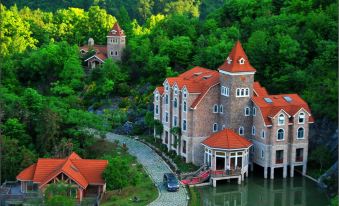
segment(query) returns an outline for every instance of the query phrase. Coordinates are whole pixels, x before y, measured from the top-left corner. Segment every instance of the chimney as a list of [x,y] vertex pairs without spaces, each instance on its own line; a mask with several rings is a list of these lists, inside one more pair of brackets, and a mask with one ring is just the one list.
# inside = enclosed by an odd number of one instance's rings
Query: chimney
[[88,45],[89,47],[93,47],[94,45],[94,39],[93,38],[89,38],[88,41]]

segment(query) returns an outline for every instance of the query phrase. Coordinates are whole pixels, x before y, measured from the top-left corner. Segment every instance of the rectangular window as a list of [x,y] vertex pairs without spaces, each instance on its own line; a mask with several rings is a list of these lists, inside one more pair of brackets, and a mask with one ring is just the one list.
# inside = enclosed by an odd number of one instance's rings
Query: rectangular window
[[158,114],[159,114],[159,108],[157,104],[156,106],[155,113]]
[[284,151],[282,150],[277,150],[276,153],[276,164],[282,164],[283,162],[283,158],[284,156],[283,155]]
[[229,96],[229,88],[227,86],[226,91],[226,96]]
[[173,124],[176,128],[177,124],[177,116],[174,116],[173,119]]
[[296,160],[294,161],[298,162],[302,162],[303,160],[303,153],[304,149],[302,148],[297,148],[296,151]]
[[183,154],[186,154],[186,142],[187,141],[183,140],[183,145],[182,150]]
[[186,131],[187,127],[186,123],[187,125],[186,120],[183,120],[182,125],[183,132],[184,131]]
[[264,159],[264,152],[265,151],[261,150],[261,159]]
[[245,116],[250,116],[250,109],[251,108],[247,107],[245,109]]
[[165,121],[167,124],[169,117],[168,116],[168,112],[166,112],[165,117]]
[[256,107],[253,107],[253,116],[256,116]]
[[218,130],[218,125],[219,124],[215,123],[213,125],[213,132],[219,131]]

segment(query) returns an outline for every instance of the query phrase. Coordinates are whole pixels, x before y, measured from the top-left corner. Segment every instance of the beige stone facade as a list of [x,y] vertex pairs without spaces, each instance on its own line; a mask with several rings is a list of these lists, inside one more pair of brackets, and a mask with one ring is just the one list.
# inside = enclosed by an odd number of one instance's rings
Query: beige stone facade
[[[222,65],[217,71],[196,67],[174,78],[167,78],[164,82],[162,87],[158,87],[154,92],[154,105],[155,111],[154,118],[160,120],[165,128],[161,137],[163,143],[167,145],[168,150],[173,150],[179,155],[186,158],[186,162],[191,162],[197,165],[203,164],[204,156],[204,148],[201,142],[216,132],[228,128],[251,141],[254,145],[250,150],[250,164],[256,163],[264,168],[264,177],[268,178],[268,168],[270,168],[270,177],[274,179],[274,168],[283,168],[283,177],[287,177],[288,169],[291,177],[293,177],[294,166],[303,166],[303,173],[306,174],[309,124],[313,122],[308,105],[297,94],[275,95],[269,95],[261,85],[254,81],[255,70],[250,65],[243,62],[248,60],[240,45],[236,45],[225,62],[226,66]],[[172,147],[174,137],[171,133],[172,127],[180,127],[182,132],[181,141],[177,148]],[[237,64],[230,69],[227,64]],[[233,62],[229,60],[231,56],[233,58]]]

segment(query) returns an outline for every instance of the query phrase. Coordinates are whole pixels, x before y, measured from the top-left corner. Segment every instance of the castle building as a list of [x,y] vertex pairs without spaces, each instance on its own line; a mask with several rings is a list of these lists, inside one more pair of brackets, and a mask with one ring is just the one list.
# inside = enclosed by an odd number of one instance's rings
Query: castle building
[[112,30],[109,31],[107,35],[107,44],[105,45],[98,45],[94,44],[94,40],[91,38],[89,38],[88,43],[88,45],[85,45],[79,48],[82,55],[88,57],[83,61],[87,62],[87,66],[89,69],[93,69],[102,64],[107,58],[111,58],[118,61],[121,61],[122,56],[124,48],[126,47],[126,36],[123,31],[120,27],[118,23],[117,21],[113,26]]
[[[205,164],[215,170],[234,170],[241,166],[241,175],[248,174],[246,165],[258,165],[264,168],[264,177],[267,178],[270,171],[270,178],[274,178],[275,168],[283,168],[283,177],[287,177],[288,167],[290,168],[290,176],[294,177],[294,168],[298,166],[302,167],[302,174],[306,173],[307,165],[309,124],[314,122],[309,106],[298,94],[288,94],[270,95],[260,83],[253,80],[256,70],[250,63],[239,40],[235,45],[225,61],[216,71],[197,66],[175,77],[166,78],[161,87],[157,87],[154,91],[154,118],[160,121],[163,125],[164,129],[161,135],[162,142],[166,145],[169,151],[173,150],[179,155],[185,158],[187,163],[191,162],[197,165]],[[172,134],[171,129],[175,127],[181,127],[181,136]]]

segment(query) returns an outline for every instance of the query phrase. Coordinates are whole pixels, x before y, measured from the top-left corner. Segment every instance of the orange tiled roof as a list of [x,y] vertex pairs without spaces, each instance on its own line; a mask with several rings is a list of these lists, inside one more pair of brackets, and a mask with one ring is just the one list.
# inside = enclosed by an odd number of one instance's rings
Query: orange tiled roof
[[202,142],[202,144],[206,145],[206,146],[214,148],[227,149],[234,149],[247,148],[251,146],[252,144],[250,141],[243,137],[235,133],[233,130],[229,129],[225,129],[213,134]]
[[265,87],[262,87],[259,82],[254,82],[253,84],[254,96],[267,96],[268,94],[268,93]]
[[103,184],[105,183],[101,176],[102,173],[108,164],[107,160],[95,160],[83,159],[73,152],[69,157],[63,159],[59,159],[39,158],[37,163],[32,165],[21,172],[17,177],[18,180],[23,181],[32,181],[38,183],[40,187],[46,184],[55,177],[62,173],[66,175],[73,180],[80,186],[85,189],[89,184]]
[[123,36],[125,35],[124,32],[120,27],[118,23],[119,22],[116,22],[113,27],[112,30],[109,31],[107,36]]
[[163,94],[164,90],[164,87],[156,87],[156,89],[154,90],[156,90],[161,94]]
[[[103,61],[105,61],[107,58],[107,46],[105,45],[93,45],[93,50],[97,51],[96,52],[93,56],[88,58],[87,60],[93,57],[94,55],[101,59]],[[89,46],[87,45],[85,45],[79,48],[87,52],[89,51]]]
[[170,85],[171,87],[175,84],[177,84],[179,88],[180,89],[184,89],[182,88],[186,87],[189,93],[198,93],[199,95],[195,100],[191,106],[191,108],[195,108],[199,103],[200,101],[211,87],[219,83],[219,72],[197,66],[181,74],[177,77],[171,77],[166,79]]
[[[252,100],[260,109],[262,114],[266,125],[271,125],[271,118],[275,116],[279,111],[283,110],[291,116],[295,115],[301,108],[304,108],[307,112],[311,114],[311,111],[307,103],[297,94],[281,94],[279,95],[272,95],[258,96],[254,96],[253,95]],[[289,102],[284,99],[285,95],[289,97],[293,100]],[[268,98],[272,100],[272,104],[265,101],[265,98]],[[312,123],[314,121],[312,115],[308,121]]]
[[[228,57],[225,61],[219,68],[221,70],[234,73],[237,72],[253,72],[257,71],[251,66],[246,54],[243,49],[241,44],[238,40],[230,53]],[[239,61],[242,57],[245,61],[244,64],[240,64]],[[227,61],[230,59],[232,61]]]

